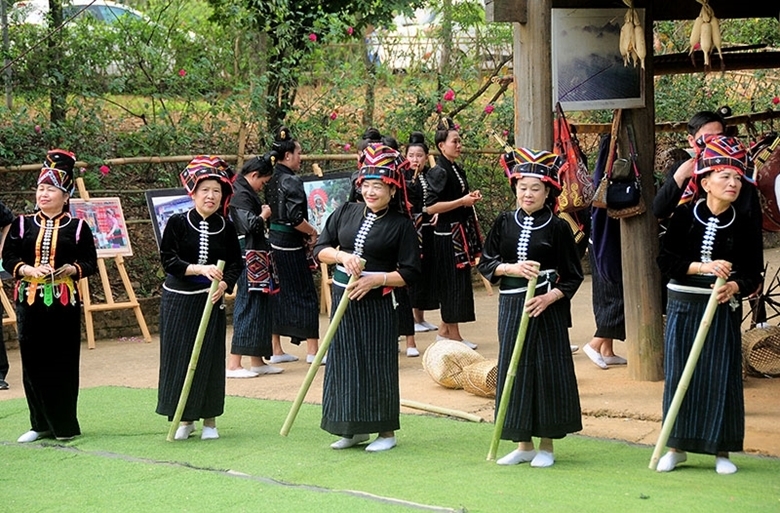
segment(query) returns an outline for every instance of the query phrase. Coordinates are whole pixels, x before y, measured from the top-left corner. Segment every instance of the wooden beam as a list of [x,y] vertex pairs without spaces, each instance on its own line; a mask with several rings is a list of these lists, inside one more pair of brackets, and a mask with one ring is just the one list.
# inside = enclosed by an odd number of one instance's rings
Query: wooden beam
[[[763,51],[761,52],[727,52],[724,56],[722,69],[720,59],[716,54],[711,57],[712,68],[714,72],[743,70],[774,69],[780,68],[780,51]],[[680,53],[657,55],[653,57],[655,76],[675,74],[696,73],[704,72],[703,63],[703,56],[701,51],[696,51],[693,55],[696,64],[692,64],[691,57],[686,53]]]
[[[775,0],[761,1],[734,2],[729,0],[709,0],[709,4],[719,19],[740,18],[773,18],[778,19],[780,15],[780,6]],[[652,8],[654,21],[693,20],[700,14],[701,4],[692,0],[634,0],[634,8]],[[625,4],[619,1],[611,0],[552,0],[552,8],[582,9],[624,8]]]
[[496,22],[506,22],[527,23],[528,18],[527,7],[527,0],[485,0],[485,15],[487,23]]

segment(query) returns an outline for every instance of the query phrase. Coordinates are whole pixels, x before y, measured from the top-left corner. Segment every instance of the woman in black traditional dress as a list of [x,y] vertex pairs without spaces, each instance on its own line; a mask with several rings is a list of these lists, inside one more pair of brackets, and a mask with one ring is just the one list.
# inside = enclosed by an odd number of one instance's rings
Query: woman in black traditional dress
[[[199,156],[192,160],[181,174],[182,183],[196,205],[190,211],[172,215],[165,226],[160,249],[163,268],[167,274],[163,287],[160,308],[160,369],[156,412],[172,420],[178,404],[202,315],[207,301],[211,301],[214,306],[209,319],[192,385],[182,416],[182,423],[174,435],[177,440],[187,439],[195,429],[194,420],[203,419],[202,439],[219,439],[215,419],[224,412],[225,383],[226,319],[222,301],[225,291],[233,289],[243,268],[240,248],[234,225],[227,218],[228,205],[232,192],[233,171],[221,158],[212,156]],[[220,281],[216,293],[207,297],[213,280]],[[225,262],[224,271],[220,271],[216,264],[220,259]]]
[[301,157],[301,145],[292,136],[288,128],[283,126],[277,131],[271,152],[277,160],[272,177],[266,188],[266,202],[271,209],[269,240],[279,280],[280,293],[272,295],[273,321],[272,339],[273,349],[272,363],[284,363],[298,360],[297,356],[284,353],[281,346],[281,336],[288,336],[296,346],[306,339],[307,345],[307,362],[311,364],[318,350],[319,328],[319,305],[308,255],[317,239],[318,232],[308,221],[308,203],[302,180],[294,173],[300,169]]
[[438,125],[434,140],[441,154],[436,160],[436,164],[426,175],[429,188],[425,200],[425,213],[432,215],[439,214],[435,229],[435,257],[437,264],[438,296],[442,321],[437,338],[461,341],[470,348],[476,349],[477,345],[462,338],[458,323],[471,322],[476,320],[471,274],[471,270],[481,254],[482,241],[473,205],[482,198],[480,191],[470,191],[465,172],[455,161],[461,156],[462,142],[457,128],[451,119],[445,117]]
[[[379,143],[366,147],[358,179],[364,199],[364,203],[350,202],[338,208],[328,219],[315,248],[315,255],[324,263],[337,265],[333,278],[332,299],[334,305],[339,303],[343,294],[348,294],[351,301],[342,319],[329,350],[329,358],[324,380],[322,429],[342,437],[330,446],[335,449],[344,449],[367,441],[370,433],[378,432],[378,438],[365,448],[371,452],[389,450],[397,445],[394,433],[400,426],[400,401],[397,351],[398,319],[394,308],[393,289],[414,283],[420,276],[419,248],[413,223],[405,211],[405,194],[402,170],[406,160],[396,151]],[[361,275],[353,284],[347,285],[350,275]],[[365,269],[361,272],[360,259],[365,259]]]
[[424,212],[426,194],[429,186],[427,181],[429,150],[422,132],[411,132],[405,155],[411,164],[406,172],[408,193],[414,222],[417,229],[420,246],[422,267],[422,276],[420,281],[410,288],[410,292],[416,332],[436,331],[437,327],[425,320],[424,311],[439,310],[439,304],[437,290],[437,281],[434,248],[434,227],[437,217]]
[[[265,221],[271,216],[270,208],[262,203],[258,195],[272,177],[275,158],[269,153],[263,156],[255,157],[245,163],[233,184],[234,194],[229,205],[230,215],[239,236],[239,241],[244,253],[245,271],[241,273],[238,281],[233,313],[233,335],[226,373],[227,378],[249,378],[267,374],[277,374],[283,372],[282,368],[266,364],[263,359],[272,357],[272,312],[270,304],[270,296],[278,291],[278,285],[266,235]],[[241,364],[242,355],[250,356],[250,369],[243,368]]]
[[86,222],[70,216],[68,203],[74,188],[73,169],[76,159],[72,153],[62,150],[53,150],[47,153],[38,181],[36,203],[38,210],[35,214],[19,216],[13,222],[3,247],[3,266],[16,280],[15,294],[18,335],[25,393],[30,414],[31,430],[19,436],[18,443],[31,442],[43,437],[54,437],[60,440],[68,440],[81,434],[77,413],[81,335],[81,300],[77,286],[78,280],[94,274],[97,266],[97,256],[92,232]]
[[[502,157],[511,171],[510,183],[517,196],[518,210],[499,215],[487,236],[478,270],[493,283],[500,282],[498,329],[500,345],[496,398],[497,412],[523,310],[528,312],[530,319],[502,431],[501,438],[518,442],[518,448],[496,462],[501,465],[512,465],[530,461],[532,467],[548,467],[554,465],[553,440],[582,429],[580,404],[568,333],[571,324],[570,301],[583,280],[579,254],[569,224],[554,214],[556,197],[562,190],[557,178],[562,159],[548,151],[535,151],[521,148]],[[534,297],[525,305],[528,282],[535,274],[538,278]],[[532,437],[540,437],[539,452],[536,451]]]
[[717,292],[718,306],[667,444],[670,449],[657,463],[658,472],[670,471],[687,459],[686,451],[715,455],[716,473],[731,474],[738,470],[729,457],[729,452],[743,450],[744,428],[744,408],[741,342],[741,298],[754,292],[760,284],[763,265],[762,239],[752,227],[751,215],[733,206],[737,198],[750,193],[752,164],[742,143],[732,137],[713,135],[697,139],[693,180],[696,186],[698,198],[675,209],[664,236],[658,262],[662,272],[669,276],[665,346],[665,378],[663,410],[666,415],[678,385],[716,278],[728,280]]

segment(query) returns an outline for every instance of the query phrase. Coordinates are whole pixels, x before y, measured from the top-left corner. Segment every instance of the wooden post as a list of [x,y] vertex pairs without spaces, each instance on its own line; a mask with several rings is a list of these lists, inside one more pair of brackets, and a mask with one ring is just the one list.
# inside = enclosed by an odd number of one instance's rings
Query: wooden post
[[551,23],[552,0],[536,0],[527,2],[527,23],[513,23],[514,52],[513,73],[514,77],[513,86],[515,90],[514,119],[515,144],[520,147],[551,150],[553,139],[552,117],[553,113],[552,90]]
[[[655,188],[653,174],[655,157],[654,99],[652,54],[645,61],[646,68],[642,76],[645,90],[645,107],[640,109],[623,109],[623,126],[632,126],[635,137],[638,167],[640,171],[643,198],[648,207],[646,213],[630,218],[621,220],[622,261],[628,370],[631,379],[641,381],[659,381],[663,379],[663,330],[661,300],[661,277],[656,261],[659,247],[658,238],[658,224],[651,211]],[[645,14],[645,35],[648,51],[652,53],[652,22],[651,3],[647,3]],[[627,151],[629,147],[624,131],[618,145],[622,151]]]
[[244,155],[247,135],[247,131],[246,124],[242,122],[239,129],[239,137],[238,150],[237,155],[236,168],[235,172],[240,173],[242,167],[244,162]]
[[[115,303],[108,276],[104,258],[97,259],[99,273],[106,301],[104,304],[93,304],[90,297],[88,278],[79,279],[79,288],[82,299],[89,350],[95,348],[94,324],[92,316],[94,311],[106,311],[128,309],[132,307],[146,343],[151,343],[151,335],[146,324],[142,312],[125,267],[123,258],[120,254],[114,257],[115,264],[119,273],[128,298],[126,302]],[[82,178],[78,177],[76,181],[80,196],[83,200],[89,200],[89,195]]]

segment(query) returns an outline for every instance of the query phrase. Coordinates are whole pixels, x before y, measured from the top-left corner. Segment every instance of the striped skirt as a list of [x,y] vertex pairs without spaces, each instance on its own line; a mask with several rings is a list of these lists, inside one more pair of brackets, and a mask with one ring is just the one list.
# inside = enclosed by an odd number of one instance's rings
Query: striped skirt
[[243,270],[237,283],[237,291],[234,304],[233,319],[233,335],[231,345],[231,354],[259,357],[272,357],[272,314],[269,294],[258,291],[247,291],[247,274]]
[[470,266],[463,268],[456,268],[451,235],[435,235],[436,274],[438,285],[437,289],[440,306],[440,315],[443,323],[453,323],[472,322],[476,320],[472,281],[472,270]]
[[277,249],[276,244],[272,250],[279,280],[279,292],[273,295],[270,300],[273,313],[273,333],[291,337],[296,344],[303,340],[311,338],[315,339],[319,338],[319,304],[312,273],[310,269],[305,248],[289,250]]
[[439,300],[437,290],[438,285],[436,273],[435,242],[435,238],[432,225],[426,224],[421,228],[422,236],[422,254],[421,263],[422,273],[418,282],[410,286],[410,294],[412,307],[422,310],[435,310],[439,309]]
[[[667,445],[672,448],[699,453],[711,454],[743,450],[744,429],[744,404],[741,362],[741,307],[733,312],[728,304],[718,306]],[[663,401],[663,411],[665,417],[676,390],[703,315],[709,295],[683,294],[669,290],[665,342],[665,379]]]
[[[166,416],[171,420],[176,410],[184,383],[200,322],[208,296],[208,291],[198,294],[182,294],[163,289],[160,307],[160,370],[159,375],[157,413]],[[219,416],[224,412],[225,386],[226,328],[225,313],[221,302],[214,305],[206,330],[192,384],[182,417],[183,422]]]
[[[501,438],[518,442],[531,441],[531,436],[558,439],[582,429],[580,401],[568,334],[569,301],[558,301],[553,303],[538,317],[530,319],[517,370],[515,382],[509,400]],[[498,332],[500,344],[496,399],[496,412],[499,405],[517,335],[526,294],[501,294],[499,299]]]
[[596,328],[594,337],[625,340],[626,336],[623,290],[622,282],[614,283],[603,278],[593,262],[592,252],[589,252],[591,265],[592,289],[592,302]]
[[[390,294],[380,298],[368,298],[350,302],[336,332],[329,350],[324,379],[321,428],[334,435],[345,436],[393,431],[400,428],[400,402],[397,337],[398,339],[397,315],[393,308],[393,300]],[[332,300],[334,305],[338,305],[344,290],[341,286],[332,286]]]

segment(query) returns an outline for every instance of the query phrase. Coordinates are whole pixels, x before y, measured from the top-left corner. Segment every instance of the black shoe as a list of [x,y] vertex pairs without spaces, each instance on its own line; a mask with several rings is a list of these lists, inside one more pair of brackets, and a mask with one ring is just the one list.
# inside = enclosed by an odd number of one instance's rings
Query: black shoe
[[0,390],[5,390],[9,388],[9,384],[5,381],[6,380],[0,379]]

